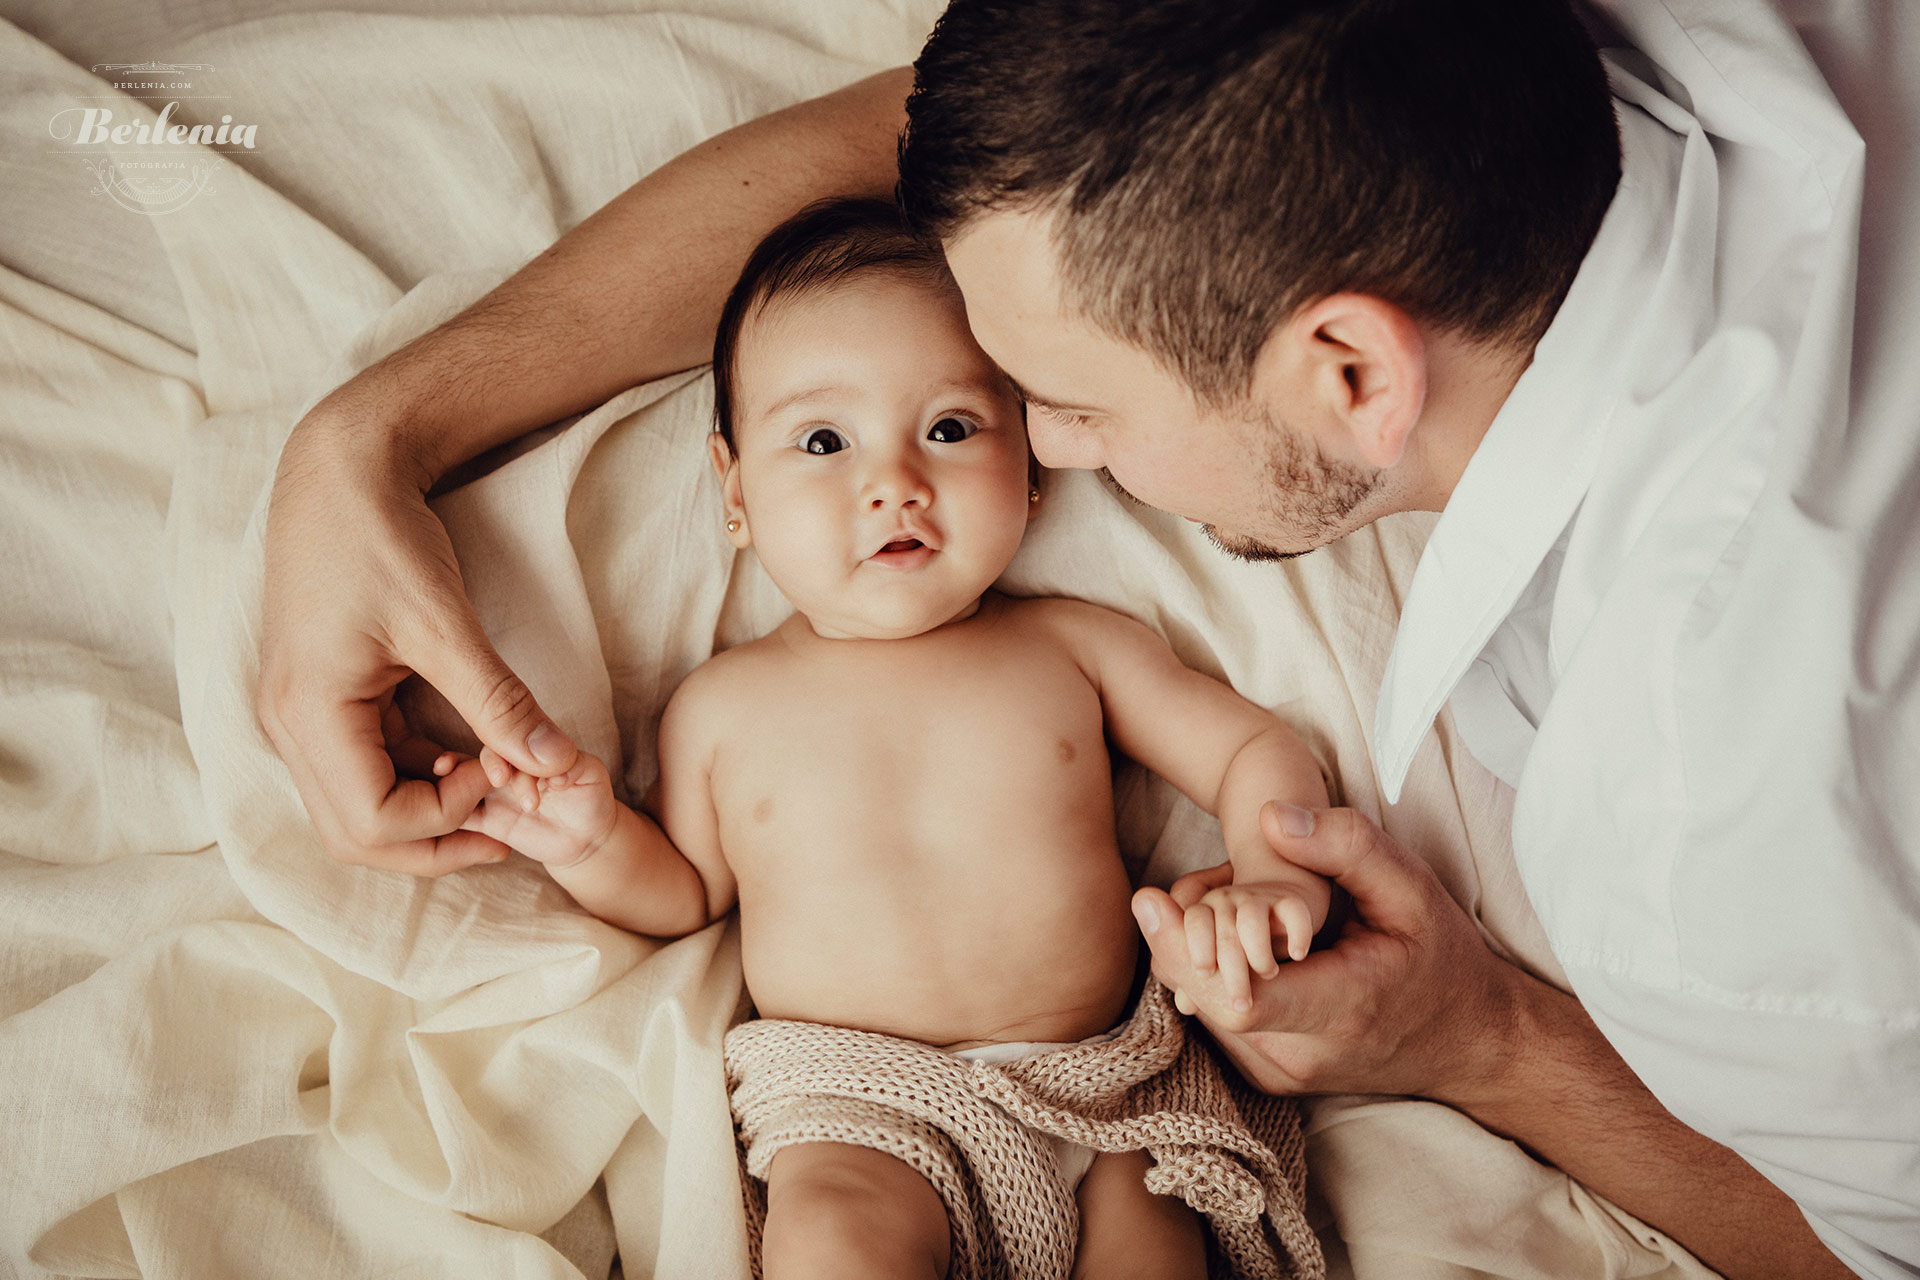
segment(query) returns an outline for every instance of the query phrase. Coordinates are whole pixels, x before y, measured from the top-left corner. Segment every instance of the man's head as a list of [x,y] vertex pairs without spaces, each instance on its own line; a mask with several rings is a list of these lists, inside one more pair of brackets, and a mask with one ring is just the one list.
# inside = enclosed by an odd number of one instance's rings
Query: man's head
[[[1618,182],[1618,140],[1605,78],[1591,43],[1562,0],[1374,0],[1248,4],[1238,0],[954,0],[919,59],[901,156],[901,201],[913,223],[944,241],[982,344],[1031,395],[1035,449],[1048,464],[1099,462],[1136,495],[1219,527],[1235,550],[1305,550],[1388,510],[1421,503],[1432,483],[1398,464],[1411,444],[1424,470],[1446,442],[1408,441],[1438,381],[1465,354],[1518,371],[1562,300]],[[1126,349],[1145,371],[1102,370],[1101,344]],[[1041,400],[1078,401],[1097,414],[1046,414]],[[1282,486],[1263,496],[1252,477]]]
[[814,205],[770,234],[750,260],[724,311],[715,350],[716,429],[709,439],[735,546],[754,545],[772,580],[821,635],[895,638],[919,633],[968,613],[1014,555],[1031,511],[1025,429],[1019,402],[1007,380],[972,340],[962,300],[936,246],[913,235],[891,203],[858,199]]

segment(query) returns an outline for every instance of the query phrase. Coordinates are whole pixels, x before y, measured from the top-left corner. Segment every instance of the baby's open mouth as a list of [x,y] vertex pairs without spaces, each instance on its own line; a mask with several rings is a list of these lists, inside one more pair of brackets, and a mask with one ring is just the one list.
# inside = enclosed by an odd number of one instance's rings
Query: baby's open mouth
[[918,538],[902,538],[890,542],[880,549],[881,554],[914,550],[924,545]]

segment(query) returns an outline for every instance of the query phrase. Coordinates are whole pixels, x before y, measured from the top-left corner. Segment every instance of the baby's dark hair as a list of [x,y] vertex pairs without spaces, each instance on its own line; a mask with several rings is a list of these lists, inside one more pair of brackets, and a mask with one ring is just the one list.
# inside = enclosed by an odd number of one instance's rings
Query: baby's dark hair
[[939,244],[914,232],[891,200],[847,197],[815,202],[774,229],[756,247],[724,305],[714,345],[715,427],[732,450],[734,446],[734,397],[738,340],[747,318],[763,310],[775,298],[826,289],[857,275],[872,272],[893,274],[931,287],[958,291]]

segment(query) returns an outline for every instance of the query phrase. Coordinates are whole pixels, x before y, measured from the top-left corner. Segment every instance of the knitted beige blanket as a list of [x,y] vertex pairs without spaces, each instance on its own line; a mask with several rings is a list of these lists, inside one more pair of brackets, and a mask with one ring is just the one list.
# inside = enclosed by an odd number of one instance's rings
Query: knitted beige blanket
[[759,1235],[765,1212],[765,1179],[776,1151],[790,1144],[824,1141],[861,1145],[892,1154],[928,1178],[947,1206],[952,1232],[951,1280],[1068,1280],[1078,1237],[1078,1208],[1041,1133],[1105,1152],[1146,1150],[1155,1162],[1146,1183],[1153,1192],[1179,1196],[1208,1219],[1216,1247],[1215,1272],[1253,1280],[1323,1280],[1325,1261],[1304,1214],[1304,1146],[1297,1104],[1250,1094],[1224,1071],[1203,1039],[1190,1037],[1165,988],[1151,978],[1130,1021],[1115,1040],[1060,1049],[1000,1065],[969,1061],[930,1046],[879,1034],[799,1021],[753,1020],[732,1029],[723,1048],[741,1154],[755,1274],[759,1275]]

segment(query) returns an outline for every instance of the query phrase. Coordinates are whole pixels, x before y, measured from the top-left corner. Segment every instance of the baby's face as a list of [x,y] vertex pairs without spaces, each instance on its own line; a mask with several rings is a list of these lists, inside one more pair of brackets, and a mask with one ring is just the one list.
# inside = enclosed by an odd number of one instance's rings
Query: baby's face
[[778,299],[744,326],[737,350],[734,460],[714,438],[737,545],[753,545],[775,584],[823,637],[895,638],[918,634],[970,613],[1016,552],[1030,514],[1027,443],[1021,407],[1008,381],[974,343],[959,296],[889,275],[870,272],[816,293]]

